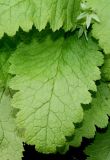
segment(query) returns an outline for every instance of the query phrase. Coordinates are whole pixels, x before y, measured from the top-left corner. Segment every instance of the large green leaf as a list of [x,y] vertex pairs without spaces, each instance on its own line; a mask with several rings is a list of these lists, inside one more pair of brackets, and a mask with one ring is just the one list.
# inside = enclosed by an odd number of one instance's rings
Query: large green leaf
[[49,21],[50,26],[53,30],[53,31],[57,30],[61,27],[63,26],[63,28],[67,31],[76,26],[76,18],[78,15],[80,11],[80,0],[35,0],[7,0],[0,0],[0,37],[3,36],[4,33],[6,33],[11,36],[14,35],[19,28],[20,27],[25,31],[29,31],[32,27],[33,23],[35,25],[38,30],[43,30]]
[[87,158],[87,160],[110,160],[110,123],[106,132],[101,134],[97,133],[97,134],[95,138],[94,143],[89,146],[86,150],[86,154],[90,157]]
[[105,53],[107,54],[109,53],[110,55],[110,23],[109,18],[110,20],[110,13],[109,15],[110,9],[110,0],[87,0],[88,4],[97,14],[100,20],[100,23],[95,23],[93,26],[93,35],[97,40],[98,38],[100,46],[104,49]]
[[100,72],[97,66],[100,66],[103,62],[103,58],[102,54],[98,50],[98,46],[90,39],[88,43],[84,38],[78,39],[77,35],[73,35],[66,39],[62,37],[56,39],[51,36],[46,37],[42,40],[38,41],[34,39],[31,43],[27,45],[23,44],[19,45],[17,49],[13,55],[10,60],[11,65],[10,69],[10,73],[17,76],[11,79],[10,86],[13,90],[18,90],[18,92],[14,95],[12,103],[13,107],[21,109],[17,115],[17,123],[19,128],[25,128],[24,137],[26,142],[30,144],[35,144],[38,151],[47,153],[56,151],[56,147],[60,147],[65,144],[66,140],[65,136],[69,136],[73,134],[74,130],[74,127],[73,123],[80,122],[83,116],[83,112],[81,104],[88,104],[91,100],[91,96],[88,90],[92,90],[96,91],[96,87],[94,81],[100,78]]
[[18,137],[20,136],[18,136],[16,127],[14,118],[13,117],[13,109],[12,109],[10,100],[11,100],[10,96],[9,91],[0,90],[0,159],[3,160],[21,160],[22,156],[23,156],[22,154],[23,150],[23,146],[21,138]]
[[95,135],[96,127],[103,128],[107,126],[108,122],[108,114],[110,117],[110,89],[106,83],[104,83],[100,82],[102,83],[98,86],[98,90],[95,97],[94,97],[90,106],[88,109],[85,109],[84,114],[84,118],[83,123],[79,125],[76,129],[75,134],[72,141],[71,140],[70,145],[77,146],[79,146],[82,140],[82,137],[91,138]]

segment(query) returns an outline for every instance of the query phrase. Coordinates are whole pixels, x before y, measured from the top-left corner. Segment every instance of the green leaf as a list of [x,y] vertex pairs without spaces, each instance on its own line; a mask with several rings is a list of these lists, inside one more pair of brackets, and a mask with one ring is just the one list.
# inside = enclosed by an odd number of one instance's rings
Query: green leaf
[[100,82],[102,83],[98,86],[98,90],[95,97],[93,99],[91,105],[90,103],[90,107],[85,109],[84,112],[84,119],[82,123],[76,129],[75,134],[72,141],[71,140],[70,145],[77,146],[79,146],[82,140],[82,137],[91,138],[95,135],[96,127],[103,128],[107,126],[108,122],[108,114],[110,117],[110,89],[106,83],[104,83]]
[[109,18],[110,20],[110,13],[109,15],[110,9],[110,0],[87,0],[88,4],[88,6],[90,6],[97,14],[100,20],[100,23],[95,23],[93,26],[93,30],[92,32],[94,37],[99,40],[99,44],[101,48],[103,48],[106,54],[110,54],[110,23]]
[[6,87],[7,83],[7,82],[10,77],[8,73],[9,67],[10,66],[9,63],[9,58],[11,54],[11,51],[10,53],[8,49],[8,52],[2,51],[0,51],[0,89],[2,87]]
[[96,44],[90,39],[88,43],[84,38],[78,39],[77,35],[73,35],[66,39],[62,37],[64,36],[55,39],[51,35],[46,38],[42,40],[38,41],[34,39],[31,43],[27,45],[22,43],[17,49],[10,59],[11,66],[10,71],[11,74],[15,75],[15,77],[11,79],[10,86],[13,90],[18,90],[18,92],[14,95],[12,103],[13,107],[20,109],[17,115],[17,123],[19,128],[24,128],[25,130],[24,135],[25,141],[29,144],[35,145],[38,151],[47,153],[56,151],[56,147],[60,147],[64,145],[66,141],[65,136],[71,136],[74,132],[74,123],[82,121],[83,116],[83,112],[81,104],[88,104],[91,100],[91,96],[89,90],[96,91],[96,86],[94,81],[100,78],[100,72],[97,66],[100,66],[103,62],[103,57]]
[[103,80],[108,81],[110,81],[110,56],[108,54],[105,58],[103,68],[102,66],[101,72]]
[[110,160],[110,123],[109,125],[106,132],[101,134],[97,133],[96,137],[95,138],[94,143],[87,147],[86,152],[86,153],[89,157],[88,156],[87,160]]
[[22,156],[23,148],[22,140],[18,135],[18,134],[13,113],[13,109],[11,106],[11,92],[8,88],[8,82],[11,77],[8,73],[9,67],[9,58],[11,55],[11,48],[7,48],[8,45],[6,41],[5,42],[6,47],[1,47],[0,50],[0,158],[3,160],[21,160]]
[[13,109],[12,109],[10,100],[11,100],[9,93],[9,91],[5,91],[5,92],[1,90],[0,91],[0,159],[3,160],[21,160],[22,156],[23,148],[21,137],[20,139],[17,133],[14,117],[13,119]]
[[0,37],[2,37],[4,33],[6,33],[11,36],[13,36],[19,28],[20,27],[25,31],[29,31],[32,27],[33,23],[35,25],[37,29],[41,31],[41,30],[45,28],[48,22],[49,22],[50,26],[51,27],[53,31],[57,30],[62,27],[66,30],[66,31],[76,27],[76,18],[78,15],[80,11],[80,0],[69,0],[71,1],[65,0],[20,0],[8,0],[10,1],[5,0],[1,0],[0,3]]

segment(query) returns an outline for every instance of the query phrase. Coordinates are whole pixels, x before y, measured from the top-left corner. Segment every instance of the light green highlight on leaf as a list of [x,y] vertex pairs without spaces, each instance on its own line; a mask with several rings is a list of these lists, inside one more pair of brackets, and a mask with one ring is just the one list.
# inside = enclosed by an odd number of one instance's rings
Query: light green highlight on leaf
[[22,156],[23,148],[22,140],[21,139],[18,135],[16,127],[14,118],[13,117],[13,113],[12,115],[13,110],[11,106],[11,101],[10,103],[11,97],[10,99],[9,91],[5,91],[5,92],[2,90],[0,90],[0,159],[3,160],[21,160]]
[[8,0],[10,1],[4,0],[0,0],[0,37],[2,37],[6,32],[9,36],[13,36],[19,28],[20,26],[24,31],[28,32],[31,29],[33,24],[34,24],[39,31],[40,31],[46,27],[46,26],[48,22],[53,31],[60,29],[62,27],[67,31],[71,29],[76,27],[76,18],[78,15],[80,11],[80,0],[30,0]]
[[98,68],[103,62],[103,58],[102,54],[98,50],[97,45],[93,42],[91,38],[86,42],[85,38],[78,39],[77,35],[73,35],[66,39],[62,36],[61,38],[53,39],[51,35],[42,40],[38,41],[34,39],[31,43],[27,45],[23,44],[19,45],[17,49],[10,59],[11,66],[10,69],[10,73],[16,75],[12,79],[10,83],[10,87],[14,90],[19,90],[14,96],[12,102],[13,107],[20,109],[17,115],[17,124],[19,128],[25,129],[24,136],[25,141],[29,144],[35,145],[37,150],[44,153],[56,152],[56,147],[62,147],[66,142],[65,136],[71,136],[74,132],[74,123],[82,121],[83,116],[83,112],[81,104],[87,104],[91,102],[91,96],[89,90],[96,91],[96,86],[94,81],[100,78],[100,72]]
[[110,1],[108,0],[104,1],[106,0],[87,0],[88,4],[88,6],[89,6],[95,11],[98,16],[100,20],[100,23],[95,23],[93,26],[93,30],[92,32],[94,37],[98,40],[99,40],[99,44],[102,49],[104,49],[104,50],[106,54],[110,54],[110,20],[109,22],[110,16]]

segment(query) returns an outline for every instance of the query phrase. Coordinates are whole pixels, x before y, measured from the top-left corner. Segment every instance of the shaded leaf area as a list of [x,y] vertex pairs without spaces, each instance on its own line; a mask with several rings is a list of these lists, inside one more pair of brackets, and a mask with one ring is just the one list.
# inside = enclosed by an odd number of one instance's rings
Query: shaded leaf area
[[77,124],[75,132],[75,136],[74,134],[73,137],[72,141],[70,141],[70,144],[73,146],[80,146],[80,144],[83,136],[84,137],[89,138],[93,138],[95,135],[96,130],[96,126],[100,128],[105,128],[108,124],[108,114],[110,117],[110,89],[107,83],[103,83],[102,81],[97,81],[97,92],[93,93],[92,95],[92,97],[93,95],[91,104],[88,105],[91,107],[84,106],[84,118],[82,122],[82,124]]
[[64,35],[66,37],[70,36],[73,33],[69,31],[68,32],[64,32],[64,30],[63,29],[59,29],[59,31],[53,32],[51,31],[53,30],[51,30],[49,25],[47,25],[45,29],[45,30],[40,31],[40,32],[33,26],[32,25],[32,29],[28,32],[23,31],[20,27],[19,29],[13,37],[9,36],[6,34],[5,33],[2,39],[0,39],[0,52],[1,50],[4,51],[10,51],[8,50],[12,51],[15,50],[18,45],[23,42],[25,44],[30,44],[28,43],[32,42],[33,38],[38,38],[36,39],[40,41],[43,40],[41,41],[45,40],[49,33],[51,33],[51,36],[55,39],[62,35]]
[[110,122],[108,126],[105,131],[106,132],[100,132],[102,133],[97,132],[95,137],[93,143],[92,143],[87,147],[86,148],[85,152],[88,156],[87,160],[109,160],[110,158]]
[[[24,150],[23,154],[24,158],[23,156],[22,160],[37,160],[35,159],[40,160],[87,160],[88,157],[89,156],[84,153],[85,148],[91,144],[93,144],[95,138],[89,139],[83,138],[83,140],[81,146],[77,148],[76,147],[74,148],[75,147],[70,147],[67,153],[63,154],[58,153],[54,154],[43,154],[36,151],[34,146],[29,146],[31,145],[24,144]],[[103,129],[101,129],[97,127],[97,129],[96,127],[98,133],[100,133],[103,137],[103,133],[104,135],[107,131],[108,127],[107,127]],[[110,118],[109,121],[110,123]]]
[[110,82],[110,55],[106,55],[108,56],[105,56],[104,65],[103,64],[101,71],[102,71],[101,75],[102,73],[102,79],[105,81]]
[[24,153],[24,158],[23,156],[22,160],[30,160],[30,159],[34,160],[38,159],[36,160],[84,160],[86,159],[86,155],[83,153],[83,149],[86,147],[84,146],[90,142],[87,140],[85,140],[85,144],[84,142],[81,147],[77,148],[70,147],[69,151],[65,154],[63,155],[62,155],[58,153],[54,154],[50,154],[48,155],[39,153],[35,150],[34,146],[26,145],[24,145],[25,152]]

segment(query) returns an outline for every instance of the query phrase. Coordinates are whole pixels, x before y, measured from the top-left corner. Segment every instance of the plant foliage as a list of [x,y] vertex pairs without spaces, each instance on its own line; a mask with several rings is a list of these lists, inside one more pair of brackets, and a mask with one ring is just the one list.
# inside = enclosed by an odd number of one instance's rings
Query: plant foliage
[[[89,0],[85,1],[77,0],[12,0],[2,0],[0,2],[0,86],[0,158],[4,160],[21,160],[23,156],[23,142],[31,145],[35,145],[36,150],[42,153],[46,153],[66,152],[69,148],[69,146],[77,147],[81,145],[83,138],[95,138],[93,144],[86,149],[86,153],[89,157],[86,159],[95,160],[109,160],[110,139],[109,133],[110,127],[108,127],[102,137],[101,133],[96,133],[97,127],[102,129],[108,126],[110,113],[110,44],[110,17],[109,13],[110,7],[110,0]],[[102,154],[100,157],[100,148],[102,148]]]

